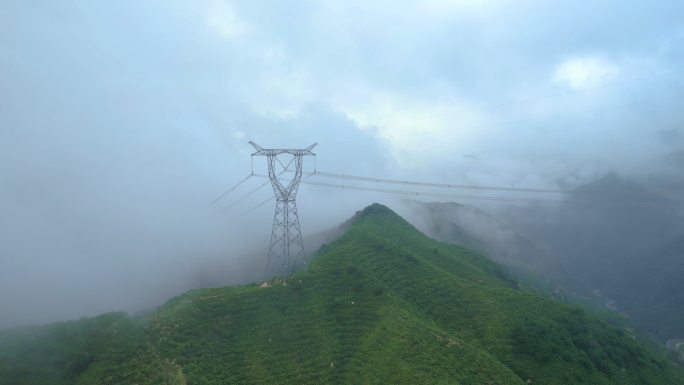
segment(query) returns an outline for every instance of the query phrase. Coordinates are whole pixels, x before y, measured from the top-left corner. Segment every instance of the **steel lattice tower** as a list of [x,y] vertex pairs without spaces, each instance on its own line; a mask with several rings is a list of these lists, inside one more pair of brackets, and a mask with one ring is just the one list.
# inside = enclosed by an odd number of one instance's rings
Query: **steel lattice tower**
[[[306,263],[304,248],[296,204],[296,197],[302,174],[303,156],[316,156],[312,151],[316,143],[305,149],[265,149],[250,141],[249,143],[257,150],[251,156],[266,156],[268,163],[268,174],[276,199],[276,205],[270,243],[267,259],[266,279],[282,272],[284,278]],[[286,171],[294,171],[294,177],[285,185],[280,181],[279,175]],[[282,155],[291,156],[287,164],[283,163],[279,157]],[[277,172],[278,164],[281,172]],[[289,169],[294,166],[294,170]]]

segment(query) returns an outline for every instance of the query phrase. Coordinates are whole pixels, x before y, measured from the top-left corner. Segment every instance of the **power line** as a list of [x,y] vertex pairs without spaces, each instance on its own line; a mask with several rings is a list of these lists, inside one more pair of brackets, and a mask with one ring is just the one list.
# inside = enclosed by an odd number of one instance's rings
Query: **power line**
[[238,187],[248,180],[248,179],[252,177],[253,175],[251,172],[249,175],[233,186],[231,187],[208,204],[207,207],[212,206]]
[[274,200],[275,200],[275,196],[273,196],[269,198],[260,203],[253,207],[243,212],[241,215],[242,216],[246,215],[252,212],[266,204]]
[[[216,198],[209,203],[206,207],[209,207],[215,204],[244,183],[248,180],[255,175],[253,171],[253,163],[252,166],[252,172],[243,179],[231,187],[221,194]],[[223,209],[226,210],[232,207],[239,202],[248,197],[265,186],[265,184],[258,187]],[[284,169],[279,175],[288,170],[294,159],[292,159],[286,166],[282,162],[280,163]],[[250,146],[249,142],[247,145],[241,147],[240,149],[236,150],[237,152],[241,151],[245,148]]]
[[498,197],[476,196],[468,195],[422,192],[403,190],[384,189],[363,187],[337,184],[308,181],[303,181],[300,183],[314,186],[335,188],[349,190],[376,192],[410,196],[432,197],[439,198],[449,198],[468,199],[488,201],[501,202],[537,203],[560,204],[564,204],[565,200],[553,199],[543,199]]
[[[430,197],[441,198],[451,198],[468,199],[488,201],[517,203],[539,203],[566,204],[569,202],[565,199],[559,199],[508,197],[482,196],[451,194],[415,191],[409,190],[397,190],[365,187],[310,181],[303,181],[300,183],[311,185],[325,187],[332,187],[341,189],[387,193],[400,195]],[[599,203],[607,205],[634,206],[657,207],[657,206],[664,207],[670,205],[666,202],[640,201],[613,199],[592,199],[586,202],[593,203]],[[561,192],[577,196],[578,191],[573,191],[549,190],[553,192]],[[577,197],[589,197],[590,192],[585,191]],[[377,178],[372,178],[358,177],[362,180],[369,180],[375,182]],[[312,172],[305,177],[320,175],[319,172]],[[261,174],[254,174],[255,177],[260,177],[264,178],[268,176]],[[572,200],[578,205],[585,201],[579,200]],[[432,188],[434,184],[421,184]],[[530,190],[526,188],[524,191]]]
[[[267,203],[275,199],[275,197],[271,197],[266,200],[247,210],[240,215],[245,215],[261,207]],[[313,173],[308,173],[307,175],[303,176],[303,179],[306,179],[314,175],[315,173],[311,172]],[[254,176],[260,177],[264,177],[264,178],[268,177],[268,176],[261,174],[254,174]]]
[[221,210],[223,212],[227,211],[228,210],[245,199],[257,192],[264,187],[270,183],[270,181],[267,181],[251,191],[239,198],[235,201]]
[[566,194],[572,192],[570,191],[553,189],[529,188],[519,188],[513,187],[491,186],[463,185],[423,182],[411,181],[382,178],[368,177],[349,175],[345,174],[331,173],[316,171],[313,175],[331,178],[335,178],[373,182],[377,183],[394,184],[416,186],[455,189],[485,190],[492,191],[523,192],[546,193],[551,193]]
[[[236,200],[232,203],[221,210],[222,212],[226,211],[245,199],[257,192],[270,183],[270,181],[267,181]],[[260,174],[251,173],[249,176],[265,177],[268,178],[268,176]],[[276,175],[279,176],[288,170],[283,170]],[[292,163],[291,161],[290,164]]]

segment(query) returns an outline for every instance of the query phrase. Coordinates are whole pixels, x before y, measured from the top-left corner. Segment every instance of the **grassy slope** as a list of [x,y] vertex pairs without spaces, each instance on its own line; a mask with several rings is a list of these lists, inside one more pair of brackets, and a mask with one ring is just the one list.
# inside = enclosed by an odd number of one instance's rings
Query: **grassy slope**
[[153,352],[147,340],[146,328],[141,320],[131,319],[124,313],[109,313],[97,317],[39,327],[24,327],[10,330],[0,333],[0,384],[14,385],[29,384],[42,384],[61,385],[111,383],[128,384],[136,383],[140,379],[149,379],[149,383],[159,383],[171,366]]
[[[61,383],[104,384],[186,384],[265,383],[409,384],[426,383],[475,384],[523,384],[529,379],[535,384],[684,384],[671,365],[645,351],[623,332],[541,294],[521,289],[498,266],[470,251],[430,240],[384,206],[374,205],[362,211],[344,236],[320,250],[308,271],[296,274],[285,283],[275,281],[269,289],[250,286],[192,291],[169,301],[148,319],[136,321],[119,314],[35,329],[0,333],[0,384],[60,384],[50,378],[64,379]],[[60,334],[60,327],[73,331]]]

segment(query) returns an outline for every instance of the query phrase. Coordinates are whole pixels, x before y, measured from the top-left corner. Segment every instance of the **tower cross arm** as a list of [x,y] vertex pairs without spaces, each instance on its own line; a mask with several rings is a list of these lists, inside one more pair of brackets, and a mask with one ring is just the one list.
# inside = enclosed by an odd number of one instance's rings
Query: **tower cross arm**
[[287,154],[303,156],[306,155],[316,155],[312,151],[317,144],[315,143],[308,147],[304,149],[267,149],[262,147],[251,141],[249,143],[254,147],[256,151],[251,155],[256,156],[276,156],[282,154]]

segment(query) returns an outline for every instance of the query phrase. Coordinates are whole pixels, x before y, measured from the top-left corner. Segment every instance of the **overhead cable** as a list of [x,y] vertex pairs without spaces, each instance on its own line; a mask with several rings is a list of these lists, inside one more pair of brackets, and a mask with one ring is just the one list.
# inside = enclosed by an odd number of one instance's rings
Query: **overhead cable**
[[265,200],[253,207],[245,211],[240,215],[243,216],[252,212],[266,204],[274,200],[275,200],[275,196],[273,196]]
[[494,186],[466,185],[437,183],[411,181],[382,178],[358,176],[344,174],[315,171],[314,175],[323,177],[355,180],[379,183],[429,187],[455,189],[483,190],[494,191],[521,192],[546,193],[552,193],[563,194],[570,193],[571,191],[555,189],[529,188]]
[[353,190],[375,192],[385,193],[408,196],[416,196],[442,198],[451,198],[466,199],[501,202],[537,203],[560,204],[564,204],[565,200],[555,199],[530,199],[522,198],[500,197],[475,196],[469,195],[451,194],[447,194],[401,190],[370,188],[337,184],[308,181],[303,181],[300,183],[314,186],[335,188],[349,190]]
[[[251,208],[242,213],[241,215],[245,215],[261,207],[267,203],[275,199],[275,196],[273,196]],[[303,179],[305,179],[311,177],[315,173],[309,173],[305,175],[304,174]],[[254,176],[259,177],[263,177],[268,178],[268,176],[267,175],[259,174],[254,174]]]
[[[221,210],[222,211],[226,211],[233,207],[245,199],[257,192],[270,183],[270,181],[268,181],[260,185],[246,194],[239,198],[235,201]],[[254,176],[258,176],[255,173]]]
[[219,201],[231,192],[237,188],[245,182],[251,177],[254,175],[250,173],[250,174],[233,186],[231,187],[208,204],[207,207],[211,206],[213,205]]

